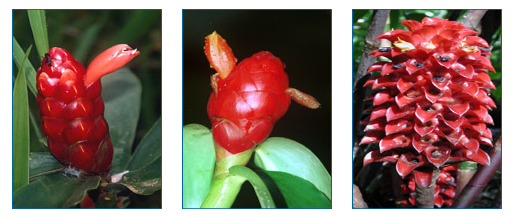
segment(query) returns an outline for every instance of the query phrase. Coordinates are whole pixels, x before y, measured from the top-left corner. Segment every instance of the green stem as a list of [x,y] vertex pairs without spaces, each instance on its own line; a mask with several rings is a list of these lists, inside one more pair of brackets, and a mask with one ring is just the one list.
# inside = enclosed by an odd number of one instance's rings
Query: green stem
[[[241,186],[246,180],[246,178],[240,176],[234,175],[229,172],[229,168],[236,165],[246,165],[250,159],[254,149],[252,149],[240,153],[228,156],[222,159],[217,161],[215,169],[214,178],[212,186],[208,194],[202,204],[200,208],[230,208],[235,200],[240,190]],[[218,147],[217,146],[216,150],[223,149]]]

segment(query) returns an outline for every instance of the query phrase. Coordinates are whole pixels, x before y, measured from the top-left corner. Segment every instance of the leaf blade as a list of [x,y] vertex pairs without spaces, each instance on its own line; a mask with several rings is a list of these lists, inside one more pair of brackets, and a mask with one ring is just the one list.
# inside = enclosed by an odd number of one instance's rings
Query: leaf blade
[[308,181],[301,178],[288,173],[276,171],[265,171],[273,180],[275,182],[283,196],[289,208],[332,208],[332,204],[328,197],[324,193],[317,189],[315,185]]
[[134,153],[131,157],[125,169],[131,171],[139,169],[151,163],[157,159],[161,157],[161,135],[162,131],[161,122],[161,118],[155,122],[153,126],[144,137],[139,144],[136,149]]
[[45,53],[49,51],[49,44],[47,28],[46,21],[45,11],[43,10],[27,10],[28,16],[34,39],[39,56],[41,59],[44,57]]
[[[28,94],[25,74],[23,68],[20,68],[14,85],[13,94],[13,192],[28,184],[29,180],[29,160],[30,140]],[[21,64],[23,66],[31,50],[30,46]]]
[[255,149],[255,154],[254,161],[257,166],[268,171],[279,171],[288,173],[299,177],[311,182],[330,199],[331,197],[331,177],[319,159],[306,147],[297,142],[289,139],[278,137],[274,137],[266,140]]
[[110,136],[114,147],[114,151],[111,170],[112,175],[123,171],[130,158],[140,112],[140,98],[142,90],[141,84],[136,75],[126,68],[123,68],[118,71],[105,76],[101,79],[103,87],[102,95],[105,105],[104,117],[109,125]]
[[209,129],[199,124],[189,124],[183,127],[183,178],[183,208],[200,208],[208,193],[213,180],[213,176],[215,164],[215,150],[213,144],[213,139]]
[[50,208],[71,207],[77,204],[82,200],[86,193],[90,190],[96,189],[99,185],[100,180],[99,176],[92,177],[85,180],[72,176],[68,175],[63,172],[57,172],[44,176],[16,191],[13,196],[13,208]]
[[14,36],[13,37],[13,57],[14,61],[18,68],[19,70],[23,65],[23,69],[26,75],[28,86],[31,92],[34,96],[37,96],[36,79],[36,71],[32,65],[29,61],[24,62],[24,64],[22,63],[25,56],[25,53],[19,44]]

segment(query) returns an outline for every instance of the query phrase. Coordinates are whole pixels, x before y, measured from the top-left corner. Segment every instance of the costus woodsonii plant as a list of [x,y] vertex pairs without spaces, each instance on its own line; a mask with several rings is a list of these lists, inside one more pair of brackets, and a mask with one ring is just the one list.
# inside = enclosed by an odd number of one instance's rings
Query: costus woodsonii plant
[[231,49],[220,35],[215,32],[206,37],[205,52],[211,66],[217,73],[211,76],[211,85],[213,89],[208,102],[207,110],[212,126],[212,132],[218,160],[228,156],[249,150],[267,138],[270,134],[274,125],[287,111],[292,99],[304,106],[311,108],[317,108],[321,105],[312,97],[293,88],[289,87],[287,75],[284,70],[285,66],[280,59],[267,51],[262,51],[238,63]]
[[104,116],[104,103],[100,94],[102,88],[100,78],[105,75],[115,71],[123,66],[140,53],[136,49],[132,49],[127,45],[121,44],[109,48],[94,59],[86,70],[82,64],[73,58],[69,52],[61,48],[54,47],[48,51],[42,61],[41,67],[37,71],[37,102],[39,106],[42,132],[46,135],[49,149],[58,160],[64,164],[91,173],[100,173],[108,170],[112,162],[113,148],[109,133],[109,128]]
[[379,150],[369,152],[364,159],[364,165],[377,161],[386,161],[396,163],[396,170],[402,178],[412,175],[418,188],[432,186],[437,179],[441,168],[463,161],[474,161],[487,166],[490,162],[489,155],[479,147],[483,145],[492,146],[492,134],[486,124],[493,124],[493,120],[487,111],[497,107],[489,95],[490,89],[496,89],[489,76],[488,71],[496,72],[487,56],[491,55],[488,43],[482,38],[475,36],[479,32],[466,28],[457,22],[434,18],[425,18],[420,22],[412,20],[400,21],[409,31],[399,29],[386,32],[376,38],[391,41],[391,47],[381,47],[370,54],[382,60],[370,66],[367,72],[373,74],[363,86],[372,88],[372,93],[366,98],[373,103],[366,111],[371,114],[363,120],[365,135],[359,144],[378,144]]

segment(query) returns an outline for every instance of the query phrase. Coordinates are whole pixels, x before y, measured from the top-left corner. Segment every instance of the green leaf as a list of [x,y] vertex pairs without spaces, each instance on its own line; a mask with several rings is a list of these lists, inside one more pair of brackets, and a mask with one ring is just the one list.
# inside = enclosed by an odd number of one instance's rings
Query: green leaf
[[102,97],[105,103],[105,111],[104,115],[109,125],[110,135],[114,148],[113,160],[112,162],[111,173],[115,174],[123,171],[131,155],[132,147],[139,117],[140,107],[140,98],[142,89],[140,81],[131,71],[126,68],[123,68],[118,71],[105,76],[101,79],[103,88]]
[[46,21],[45,11],[43,10],[28,10],[28,15],[34,39],[39,56],[42,59],[44,56],[49,50],[49,44],[47,28]]
[[78,204],[84,198],[87,191],[95,189],[99,186],[100,180],[99,176],[95,176],[84,180],[70,175],[63,172],[57,172],[44,176],[29,184],[23,187],[13,194],[13,208],[61,208],[72,207]]
[[[25,75],[24,68],[20,68],[15,81],[13,92],[13,192],[14,192],[29,182],[29,160],[30,136],[29,115],[28,94]],[[21,66],[24,66],[32,47],[30,46],[22,62]]]
[[31,61],[26,61],[22,64],[23,60],[25,56],[25,53],[19,44],[14,36],[13,37],[13,58],[15,63],[19,70],[23,65],[23,70],[25,72],[28,84],[28,86],[30,90],[34,96],[37,96],[36,79],[36,71],[30,62]]
[[273,180],[276,184],[284,198],[289,208],[332,208],[331,202],[327,196],[322,192],[315,187],[312,183],[299,177],[283,172],[265,171]]
[[162,135],[161,122],[161,118],[157,120],[157,121],[142,140],[129,161],[126,169],[131,171],[139,169],[153,162],[157,159],[161,157],[161,149],[162,149],[161,145]]
[[64,169],[64,166],[49,152],[31,152],[30,155],[30,163],[29,161],[30,169],[30,179],[32,179],[41,175],[47,174],[55,171]]
[[212,135],[209,129],[199,124],[189,124],[183,127],[183,208],[199,208],[207,195],[212,184],[215,162],[215,152]]
[[126,173],[118,183],[127,187],[131,191],[137,194],[144,195],[150,195],[157,191],[161,189],[161,174],[162,170],[161,165],[161,158],[159,158],[151,163],[152,164],[147,165],[143,168],[133,171]]
[[260,204],[262,208],[274,208],[276,207],[269,191],[262,179],[253,171],[245,166],[235,165],[229,169],[229,172],[234,175],[243,177],[249,181],[253,187],[256,194],[259,200]]
[[302,178],[312,183],[330,199],[331,199],[331,177],[328,172],[318,158],[306,147],[297,142],[289,139],[278,137],[274,137],[266,140],[256,148],[254,161],[257,166],[268,171],[279,171],[288,173]]

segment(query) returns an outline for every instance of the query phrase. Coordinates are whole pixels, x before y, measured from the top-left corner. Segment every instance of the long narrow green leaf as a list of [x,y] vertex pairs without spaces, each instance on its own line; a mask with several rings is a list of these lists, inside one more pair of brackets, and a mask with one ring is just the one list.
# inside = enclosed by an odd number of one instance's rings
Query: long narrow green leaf
[[45,11],[43,10],[29,10],[27,11],[34,39],[39,56],[42,59],[43,58],[45,53],[49,51],[49,44],[47,28],[46,21]]
[[13,57],[14,61],[18,68],[19,70],[23,65],[23,71],[25,72],[28,84],[28,86],[30,90],[34,96],[37,96],[36,79],[36,71],[30,62],[31,61],[27,61],[22,64],[23,58],[25,57],[25,53],[14,36],[13,37]]
[[[13,193],[20,188],[29,183],[29,152],[30,140],[29,117],[28,94],[26,80],[23,68],[19,68],[19,72],[14,85],[13,96]],[[23,66],[28,57],[29,54],[32,47],[30,46],[21,64]]]
[[243,177],[247,179],[251,184],[254,188],[254,190],[259,200],[260,204],[262,208],[274,208],[276,207],[273,200],[268,188],[267,187],[261,178],[253,171],[249,168],[245,167],[246,166],[235,165],[229,169],[229,172],[234,175]]

